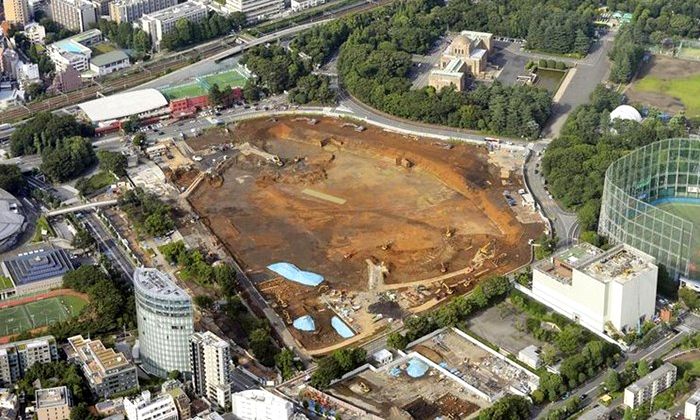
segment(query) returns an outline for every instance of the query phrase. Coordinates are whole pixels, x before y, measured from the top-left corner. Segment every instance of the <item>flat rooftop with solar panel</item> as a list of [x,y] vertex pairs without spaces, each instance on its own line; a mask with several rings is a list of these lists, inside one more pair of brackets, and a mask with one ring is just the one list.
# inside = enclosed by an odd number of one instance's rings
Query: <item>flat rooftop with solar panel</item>
[[328,394],[373,415],[383,418],[435,418],[439,417],[460,419],[469,417],[479,410],[512,393],[527,395],[539,386],[538,376],[455,328],[446,328],[427,335],[409,344],[405,351],[398,351],[388,358],[387,351],[380,351],[370,356],[371,363],[355,374],[336,383],[327,390]]
[[30,250],[21,252],[4,260],[0,264],[2,275],[0,279],[0,301],[12,297],[30,294],[63,286],[63,275],[74,269],[73,258],[66,250],[54,247],[49,244],[40,244]]

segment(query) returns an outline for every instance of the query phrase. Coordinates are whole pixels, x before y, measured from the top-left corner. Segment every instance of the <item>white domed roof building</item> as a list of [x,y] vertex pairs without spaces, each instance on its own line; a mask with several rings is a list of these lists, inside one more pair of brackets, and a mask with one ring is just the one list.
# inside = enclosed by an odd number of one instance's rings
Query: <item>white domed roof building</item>
[[638,110],[633,107],[629,105],[621,105],[616,108],[610,113],[610,121],[619,120],[630,120],[638,122],[642,122],[642,117]]

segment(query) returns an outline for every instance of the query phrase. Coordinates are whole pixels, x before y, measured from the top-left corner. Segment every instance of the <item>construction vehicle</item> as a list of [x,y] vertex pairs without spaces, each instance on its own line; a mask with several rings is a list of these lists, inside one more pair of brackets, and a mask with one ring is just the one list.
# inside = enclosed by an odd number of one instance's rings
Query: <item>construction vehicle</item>
[[447,227],[444,233],[445,238],[451,238],[454,234],[455,230],[453,228]]
[[383,250],[386,251],[390,249],[392,244],[393,244],[393,241],[388,241],[384,243],[379,247]]
[[359,381],[358,385],[362,393],[366,393],[365,394],[370,392],[370,387],[363,381]]
[[447,267],[445,263],[443,262],[441,262],[440,265],[440,272],[442,273],[446,273],[447,271]]
[[451,287],[449,287],[444,281],[442,282],[441,283],[441,287],[445,289],[446,294],[449,295],[453,294],[454,292]]
[[348,252],[343,255],[343,259],[347,259],[345,260],[352,258],[356,253],[356,251],[354,250]]

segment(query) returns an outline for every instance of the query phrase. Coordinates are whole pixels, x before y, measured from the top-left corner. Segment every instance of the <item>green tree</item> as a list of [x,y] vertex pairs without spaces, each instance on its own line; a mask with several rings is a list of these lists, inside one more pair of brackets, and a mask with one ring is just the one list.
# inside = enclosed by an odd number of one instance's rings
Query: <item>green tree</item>
[[479,413],[479,420],[525,420],[530,418],[530,404],[528,400],[520,396],[508,395],[499,400],[491,406],[484,409]]
[[393,332],[388,335],[387,340],[387,345],[391,348],[399,350],[403,350],[409,342],[406,336],[398,332]]
[[618,372],[612,369],[610,369],[607,375],[604,383],[609,392],[616,392],[620,390],[622,386]]
[[210,87],[208,97],[210,105],[214,106],[218,106],[222,105],[223,101],[223,98],[221,90],[219,88],[218,84],[215,83]]
[[275,355],[277,354],[277,350],[267,330],[263,328],[258,328],[251,333],[249,340],[250,348],[258,361],[262,364],[270,367],[275,365]]
[[92,235],[84,228],[79,228],[76,233],[72,240],[71,245],[76,248],[86,250],[91,250],[96,246],[96,242]]
[[70,420],[96,420],[99,418],[92,415],[88,408],[87,403],[81,402],[72,408],[70,412]]
[[196,295],[193,300],[195,304],[196,305],[201,308],[206,310],[210,310],[214,307],[214,302],[213,298],[207,295]]
[[52,147],[46,147],[42,152],[42,158],[41,171],[47,175],[52,181],[59,182],[63,182],[77,177],[96,162],[96,158],[95,153],[91,145],[86,139],[79,137],[73,137],[64,140]]
[[249,79],[244,86],[242,91],[245,100],[250,103],[257,102],[260,98],[260,89],[257,84]]
[[26,89],[25,93],[30,101],[38,99],[45,93],[46,89],[43,83],[38,82],[36,83],[31,83]]
[[294,359],[295,357],[294,353],[290,350],[285,348],[280,353],[275,356],[275,365],[280,371],[284,380],[289,379],[293,377],[296,370],[295,363]]
[[636,372],[638,377],[641,378],[645,376],[650,373],[650,368],[649,363],[645,360],[640,360],[637,364],[637,368]]
[[178,370],[173,370],[167,373],[169,374],[167,375],[168,379],[175,380],[176,380],[180,379],[181,375],[181,372]]
[[97,154],[100,169],[114,173],[117,177],[122,177],[126,175],[126,168],[128,163],[127,158],[124,154],[118,152],[104,151],[99,151]]
[[21,171],[18,166],[14,165],[8,165],[0,164],[0,188],[1,188],[15,195],[19,193],[23,188],[25,186],[25,182],[23,177]]
[[134,115],[131,115],[127,120],[122,123],[121,128],[122,129],[124,133],[128,134],[133,133],[139,128],[139,120],[138,116]]
[[700,308],[700,298],[698,295],[698,293],[691,289],[686,287],[681,287],[678,291],[678,297],[689,309],[694,310]]

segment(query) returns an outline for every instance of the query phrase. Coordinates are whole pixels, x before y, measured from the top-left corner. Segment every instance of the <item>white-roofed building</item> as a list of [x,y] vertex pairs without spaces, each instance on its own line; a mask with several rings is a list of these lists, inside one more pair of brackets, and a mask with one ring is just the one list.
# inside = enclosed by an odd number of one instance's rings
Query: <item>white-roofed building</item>
[[293,407],[292,403],[265,390],[259,389],[254,389],[236,393],[232,395],[232,412],[235,418],[243,420],[289,420],[293,414]]
[[638,110],[633,107],[629,105],[621,105],[616,108],[610,113],[610,121],[619,120],[630,120],[638,122],[642,122],[642,117]]
[[144,89],[141,90],[125,92],[85,102],[78,105],[81,110],[91,122],[96,123],[112,120],[116,120],[128,117],[132,115],[143,117],[167,112],[168,101],[157,89]]
[[0,252],[4,252],[13,247],[17,242],[17,240],[26,227],[25,220],[20,203],[17,199],[5,190],[0,189]]

